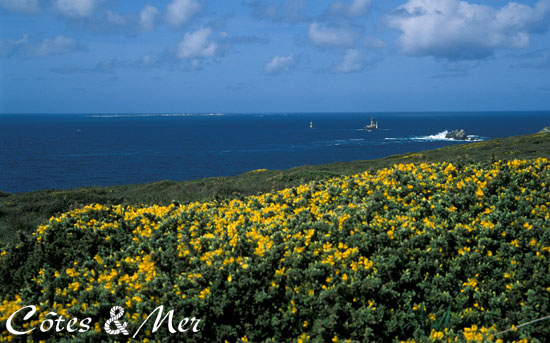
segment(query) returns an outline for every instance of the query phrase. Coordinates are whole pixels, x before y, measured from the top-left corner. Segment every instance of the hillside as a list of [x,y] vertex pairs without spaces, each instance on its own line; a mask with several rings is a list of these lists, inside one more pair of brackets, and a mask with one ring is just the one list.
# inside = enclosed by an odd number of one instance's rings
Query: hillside
[[461,163],[476,161],[480,162],[484,161],[522,159],[550,156],[550,134],[538,134],[497,139],[483,142],[455,145],[435,150],[392,156],[383,159],[338,163],[315,166],[305,166],[284,170],[272,170],[253,172],[231,177],[218,177],[179,182],[175,181],[164,181],[146,184],[105,187],[86,187],[69,190],[42,190],[33,192],[16,194],[0,193],[0,241],[13,242],[17,240],[16,232],[27,234],[31,232],[40,224],[52,216],[90,203],[113,204],[154,204],[165,205],[175,201],[183,203],[200,200],[234,198],[277,190],[299,185],[314,180],[321,180],[336,176],[351,175],[367,170],[376,170],[391,166],[397,163],[432,162],[449,161]]
[[[122,320],[136,339],[169,342],[337,342],[545,342],[550,333],[547,321],[518,326],[550,315],[550,160],[542,159],[462,163],[437,162],[408,164],[324,180],[254,196],[162,206],[90,205],[59,215],[37,229],[29,239],[0,252],[0,331],[10,314],[24,304],[37,304],[40,315],[25,323],[20,315],[14,324],[23,331],[36,327],[50,310],[67,318],[90,318],[91,329],[76,333],[33,330],[28,336],[33,341],[86,342],[125,341],[124,336],[109,336],[103,326],[113,305],[122,305],[126,312]],[[151,322],[141,329],[147,315],[160,305],[175,311],[176,323],[183,317],[200,317],[199,332],[170,332],[166,322],[156,331]],[[6,330],[0,341],[11,339]]]

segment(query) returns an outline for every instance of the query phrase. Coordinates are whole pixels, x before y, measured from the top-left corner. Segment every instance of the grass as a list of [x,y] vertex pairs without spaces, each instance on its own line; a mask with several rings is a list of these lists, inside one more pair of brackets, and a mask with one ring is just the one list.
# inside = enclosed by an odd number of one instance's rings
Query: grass
[[494,139],[483,142],[459,144],[434,150],[391,156],[382,159],[335,163],[315,166],[305,166],[284,170],[276,170],[254,171],[231,177],[216,177],[187,181],[165,181],[143,184],[102,187],[85,187],[68,190],[45,190],[13,194],[0,192],[0,242],[17,242],[21,237],[29,234],[39,225],[52,216],[90,203],[113,204],[155,204],[164,205],[175,201],[183,203],[216,198],[237,198],[253,194],[257,194],[299,185],[310,181],[325,179],[336,176],[350,175],[367,170],[375,170],[401,163],[452,161],[458,163],[480,162],[495,160],[527,159],[550,156],[550,134],[539,133],[530,135]]

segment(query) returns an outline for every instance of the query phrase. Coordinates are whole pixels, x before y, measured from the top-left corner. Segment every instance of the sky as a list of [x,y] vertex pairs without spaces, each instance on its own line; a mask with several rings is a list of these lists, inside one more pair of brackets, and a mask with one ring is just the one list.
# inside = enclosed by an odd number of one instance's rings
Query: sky
[[118,0],[0,0],[0,113],[219,113],[439,111],[485,111],[550,110],[550,0],[512,2],[492,0],[257,0],[214,1],[210,0],[125,1]]

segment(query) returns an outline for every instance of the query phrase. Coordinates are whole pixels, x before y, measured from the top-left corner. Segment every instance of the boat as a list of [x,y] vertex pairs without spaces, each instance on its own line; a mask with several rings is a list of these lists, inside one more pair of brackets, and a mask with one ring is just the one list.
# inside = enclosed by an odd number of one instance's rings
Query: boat
[[309,126],[311,130],[313,128],[313,124],[311,120],[310,122],[310,125]]
[[369,125],[365,126],[364,129],[369,130],[378,130],[378,123],[379,122],[375,121],[374,117],[371,117],[371,121]]

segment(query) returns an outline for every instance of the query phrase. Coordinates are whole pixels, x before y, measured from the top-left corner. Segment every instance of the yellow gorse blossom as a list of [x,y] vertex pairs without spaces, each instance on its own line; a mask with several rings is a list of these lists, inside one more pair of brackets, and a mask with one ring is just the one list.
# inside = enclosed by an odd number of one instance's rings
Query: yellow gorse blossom
[[[272,325],[280,324],[295,333],[283,341],[302,342],[330,340],[343,342],[356,330],[353,322],[339,323],[351,329],[313,337],[327,322],[336,321],[325,309],[338,300],[338,314],[345,318],[361,315],[365,325],[356,331],[369,332],[371,327],[381,327],[399,311],[410,318],[423,318],[431,325],[443,318],[443,311],[433,304],[466,304],[453,314],[461,325],[447,331],[443,328],[424,330],[428,341],[470,341],[495,340],[491,320],[497,320],[491,307],[494,299],[520,299],[526,309],[536,308],[536,304],[523,295],[528,291],[522,278],[525,251],[531,265],[548,266],[550,243],[542,232],[550,227],[550,197],[540,191],[549,189],[538,181],[550,172],[550,162],[544,158],[531,161],[499,161],[486,166],[443,163],[400,164],[377,171],[313,182],[284,190],[238,199],[171,204],[166,206],[90,205],[64,213],[39,226],[33,236],[35,245],[40,248],[58,236],[68,240],[72,237],[100,238],[88,259],[78,259],[79,254],[63,256],[63,265],[41,265],[22,288],[25,292],[0,295],[0,323],[24,302],[31,301],[43,309],[53,309],[68,316],[78,313],[96,316],[109,310],[108,305],[95,301],[100,298],[127,305],[129,326],[144,320],[142,314],[158,305],[175,303],[181,308],[214,309],[211,317],[220,317],[225,308],[216,302],[226,296],[249,296],[250,308],[274,309]],[[532,181],[506,188],[499,179],[503,171]],[[243,325],[225,341],[251,341],[259,338],[245,330]],[[428,302],[419,296],[429,293],[419,287],[426,284],[446,286],[429,295],[446,300]],[[506,225],[501,224],[508,210],[518,208],[523,211]],[[477,270],[498,273],[499,285],[487,285],[492,280]],[[392,286],[396,282],[411,288],[405,297]],[[393,333],[390,339],[414,342],[408,337],[399,337],[403,331]],[[463,273],[447,274],[455,266],[469,271]],[[535,292],[550,292],[550,285],[543,284]],[[486,321],[478,326],[465,326],[482,319]],[[1,250],[0,263],[10,256]]]

